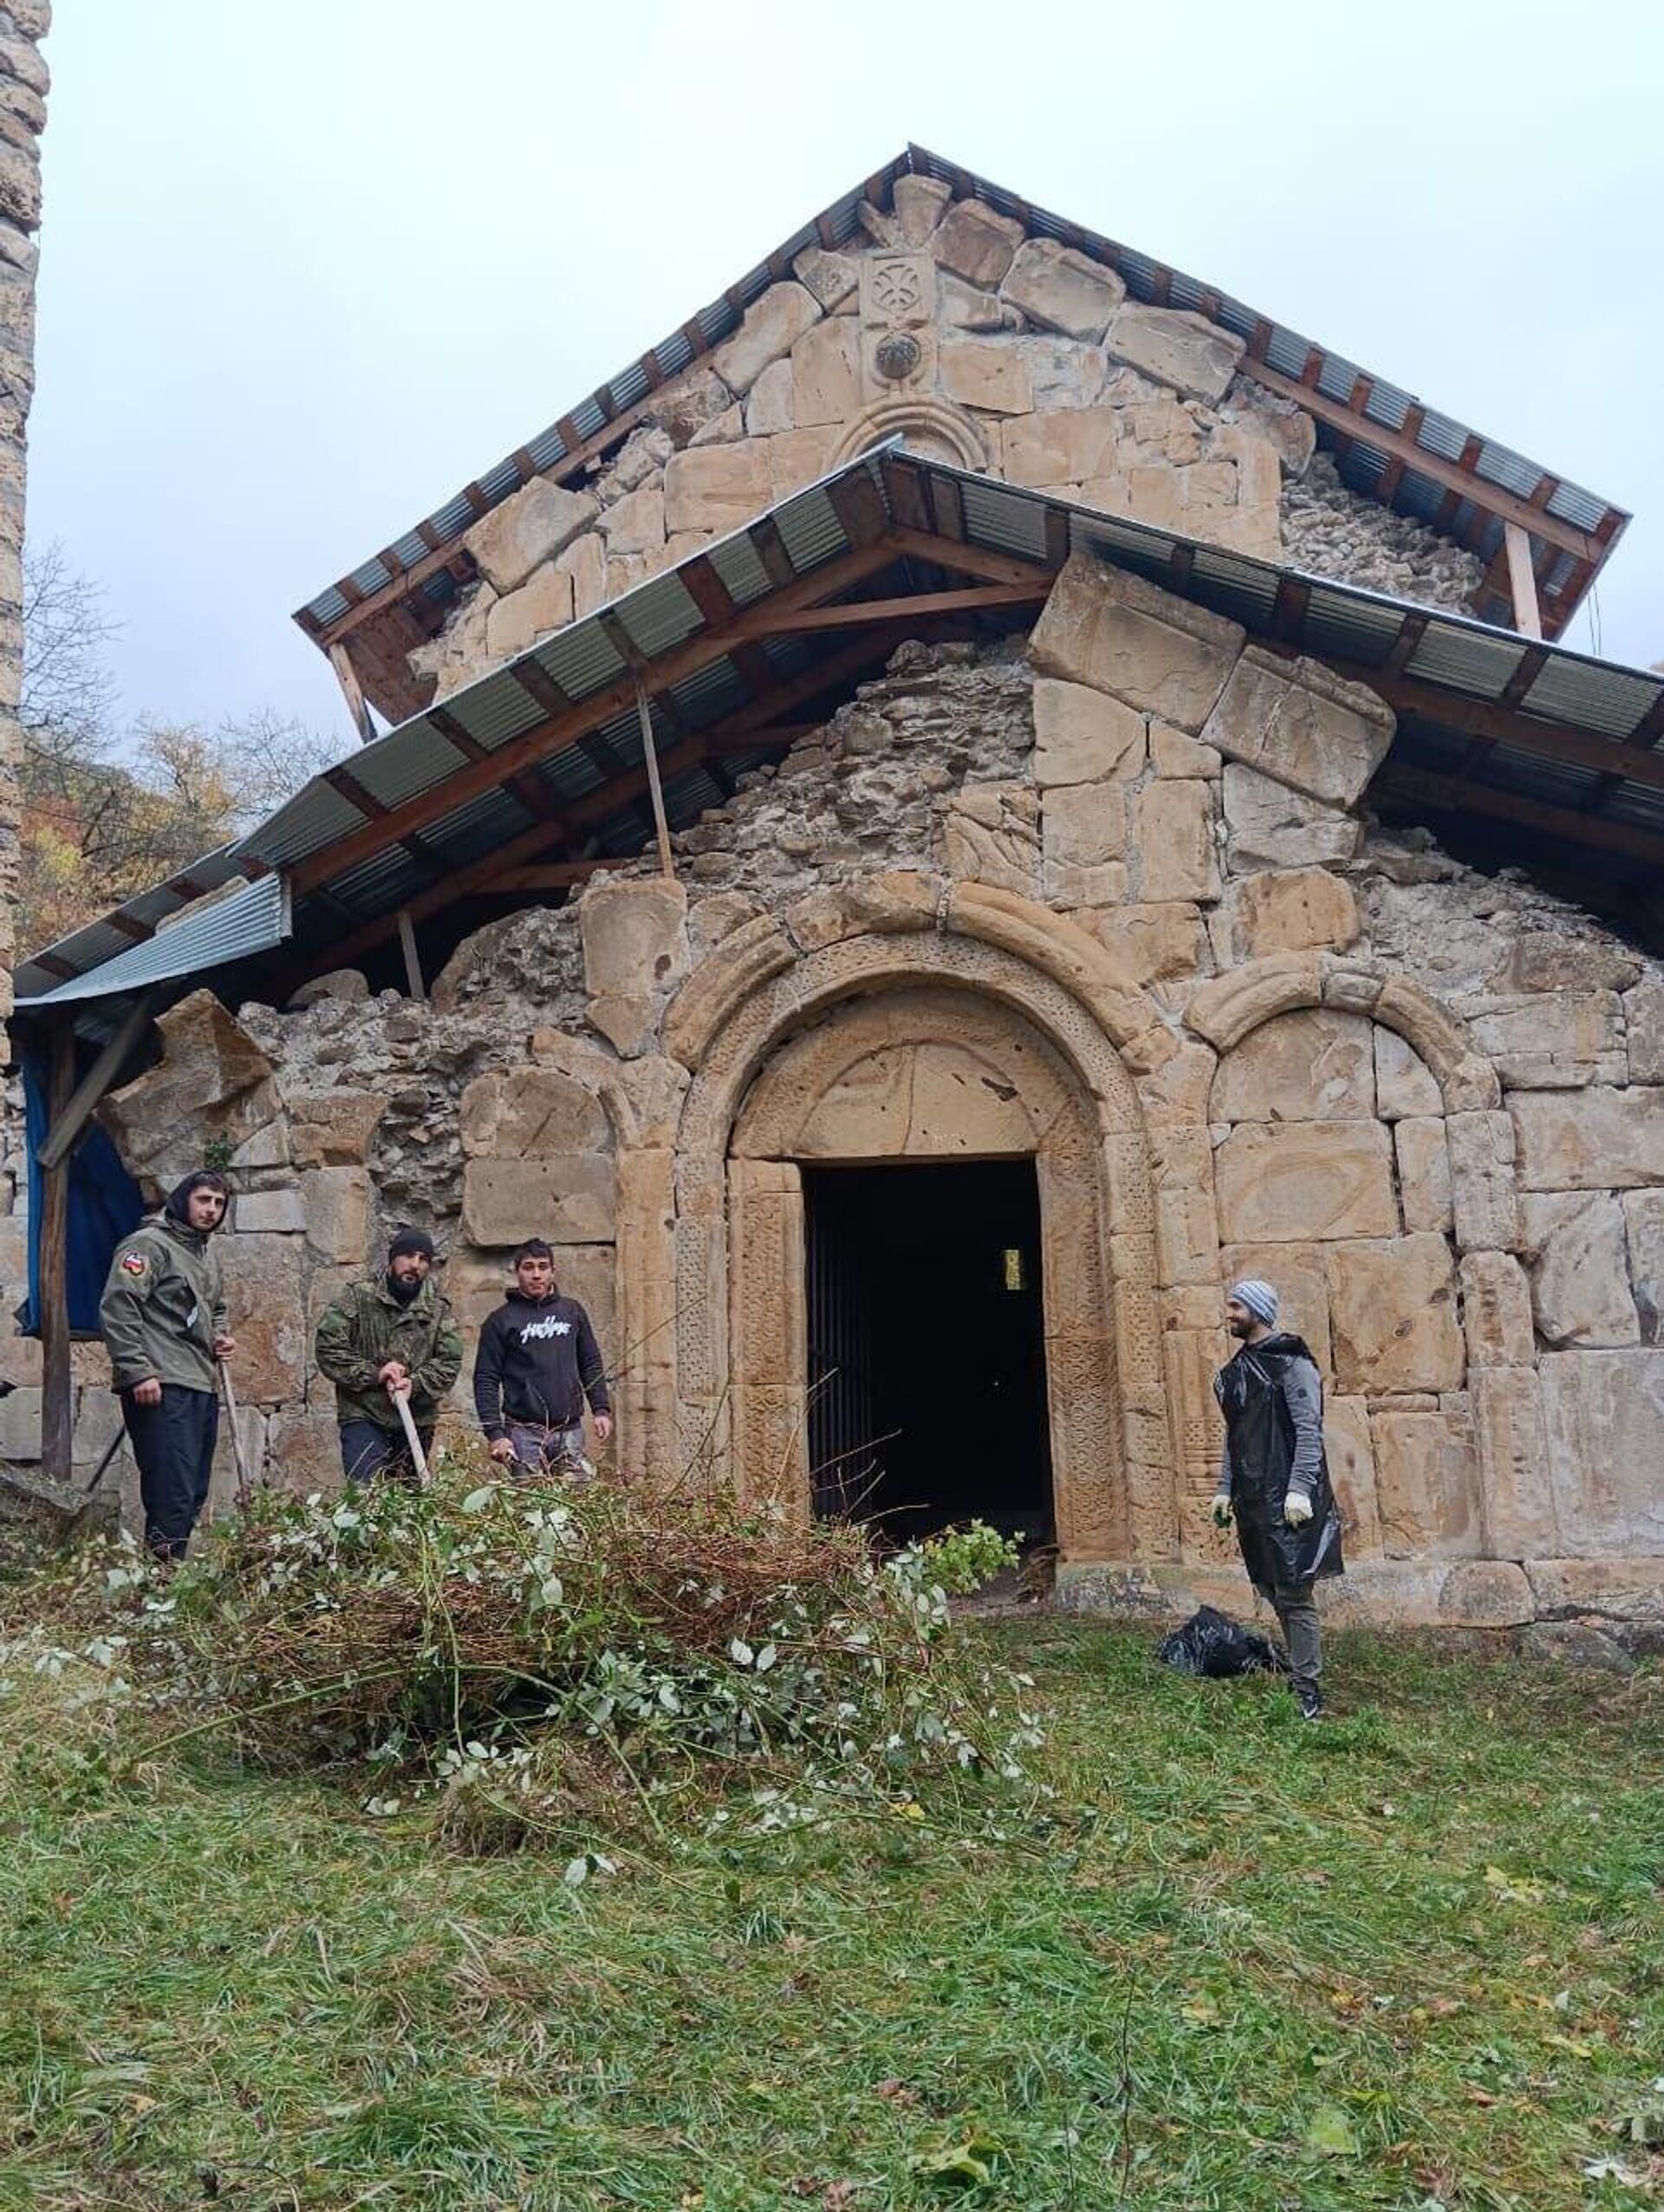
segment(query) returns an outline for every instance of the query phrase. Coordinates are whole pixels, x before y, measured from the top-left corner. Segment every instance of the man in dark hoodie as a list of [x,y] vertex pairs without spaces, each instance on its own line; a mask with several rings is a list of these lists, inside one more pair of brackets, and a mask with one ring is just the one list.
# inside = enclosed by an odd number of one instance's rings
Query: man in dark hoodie
[[218,1429],[218,1363],[232,1353],[219,1261],[209,1241],[225,1217],[229,1190],[224,1177],[206,1170],[188,1176],[173,1189],[162,1209],[118,1245],[101,1302],[101,1324],[140,1478],[146,1545],[159,1558],[182,1558],[206,1500]]
[[540,1238],[523,1243],[514,1257],[515,1288],[482,1326],[473,1375],[476,1409],[493,1458],[538,1475],[579,1471],[584,1467],[582,1416],[587,1398],[598,1438],[604,1445],[612,1432],[611,1407],[601,1357],[587,1311],[579,1302],[559,1294],[551,1247]]
[[1277,1615],[1288,1648],[1294,1693],[1303,1718],[1316,1720],[1323,1714],[1321,1630],[1313,1592],[1316,1578],[1343,1572],[1340,1521],[1326,1464],[1323,1431],[1323,1389],[1317,1368],[1303,1338],[1276,1328],[1279,1301],[1273,1286],[1250,1278],[1234,1284],[1225,1301],[1226,1326],[1241,1348],[1215,1378],[1215,1394],[1226,1427],[1219,1485],[1212,1504],[1213,1519],[1223,1528],[1235,1517],[1239,1545],[1250,1580]]
[[460,1373],[463,1344],[448,1302],[430,1276],[436,1255],[432,1239],[421,1231],[405,1226],[392,1239],[383,1274],[348,1285],[325,1311],[315,1332],[315,1355],[319,1369],[335,1387],[343,1468],[349,1482],[387,1478],[412,1483],[416,1478],[395,1400],[406,1398],[426,1456],[431,1453],[441,1402]]

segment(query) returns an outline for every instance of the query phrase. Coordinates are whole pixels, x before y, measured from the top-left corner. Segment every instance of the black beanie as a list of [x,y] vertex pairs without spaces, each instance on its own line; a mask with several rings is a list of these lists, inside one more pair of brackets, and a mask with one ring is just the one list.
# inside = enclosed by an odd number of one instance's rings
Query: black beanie
[[432,1262],[436,1259],[435,1247],[432,1239],[424,1232],[407,1226],[400,1228],[391,1241],[388,1250],[388,1262],[401,1256],[421,1256]]
[[177,1184],[166,1200],[163,1211],[167,1217],[185,1226],[190,1226],[189,1200],[194,1191],[201,1187],[208,1187],[225,1197],[229,1207],[229,1187],[224,1176],[216,1172],[204,1170],[192,1174]]

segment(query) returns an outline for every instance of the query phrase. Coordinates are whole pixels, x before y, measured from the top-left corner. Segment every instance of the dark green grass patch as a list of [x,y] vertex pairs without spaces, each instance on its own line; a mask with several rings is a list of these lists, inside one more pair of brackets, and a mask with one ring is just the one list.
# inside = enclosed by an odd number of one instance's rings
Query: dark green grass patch
[[1664,2065],[1664,1683],[1654,1669],[1620,1685],[1357,1637],[1335,1639],[1330,1675],[1342,1717],[1313,1729],[1270,1683],[1197,1684],[1156,1667],[1146,1637],[1037,1616],[965,1630],[1035,1675],[1049,1740],[1034,1764],[1055,1792],[1006,1843],[888,1808],[829,1831],[713,1845],[614,1836],[620,1871],[572,1886],[562,1856],[470,1859],[438,1848],[421,1808],[374,1819],[339,1782],[244,1772],[211,1737],[129,1765],[133,1724],[116,1701],[74,1702],[96,1670],[42,1680],[15,1662],[0,1710],[0,2202],[35,2207],[638,2207],[751,2212],[784,2207],[1279,2208],[1636,2207],[1660,2188],[1648,2116]]

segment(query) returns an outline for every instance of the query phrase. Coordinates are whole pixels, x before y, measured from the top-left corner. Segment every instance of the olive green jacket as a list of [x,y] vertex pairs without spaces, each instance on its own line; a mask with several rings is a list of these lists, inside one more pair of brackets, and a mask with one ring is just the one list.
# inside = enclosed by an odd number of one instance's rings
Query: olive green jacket
[[437,1417],[439,1402],[455,1382],[460,1369],[464,1347],[448,1302],[432,1278],[426,1279],[413,1301],[400,1305],[381,1276],[349,1285],[327,1309],[315,1330],[315,1354],[319,1370],[335,1385],[339,1423],[367,1420],[390,1429],[400,1428],[399,1414],[376,1373],[388,1359],[400,1360],[412,1377],[409,1408],[419,1426],[430,1425]]
[[101,1325],[111,1357],[114,1388],[123,1392],[146,1380],[211,1393],[218,1388],[213,1338],[226,1332],[226,1311],[220,1265],[209,1233],[194,1230],[165,1213],[148,1219],[118,1245],[101,1302]]

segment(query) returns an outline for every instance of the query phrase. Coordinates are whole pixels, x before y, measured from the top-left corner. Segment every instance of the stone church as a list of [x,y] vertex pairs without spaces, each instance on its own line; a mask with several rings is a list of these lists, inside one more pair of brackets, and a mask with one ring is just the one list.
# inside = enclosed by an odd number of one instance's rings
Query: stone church
[[[1271,1278],[1322,1367],[1351,1570],[1336,1609],[1380,1621],[1503,1627],[1576,1616],[1664,1619],[1664,681],[1556,644],[1624,526],[1621,511],[1233,298],[913,147],[810,222],[705,311],[300,610],[336,671],[360,743],[251,835],[19,968],[16,1031],[51,1069],[31,1176],[37,1209],[75,1221],[91,1131],[146,1194],[212,1152],[237,1190],[226,1246],[247,1446],[271,1480],[309,1487],[337,1480],[331,1395],[309,1358],[322,1306],[405,1220],[435,1230],[452,1299],[471,1327],[497,1300],[517,1240],[548,1235],[615,1369],[617,1471],[632,1483],[712,1483],[914,1529],[975,1512],[1056,1550],[1059,1594],[1077,1604],[1171,1606],[1245,1594],[1230,1543],[1210,1527],[1223,1285],[1244,1272]],[[89,1474],[112,1434],[113,1407],[52,1243],[32,1224],[45,1342],[9,1411],[10,1451]]]

